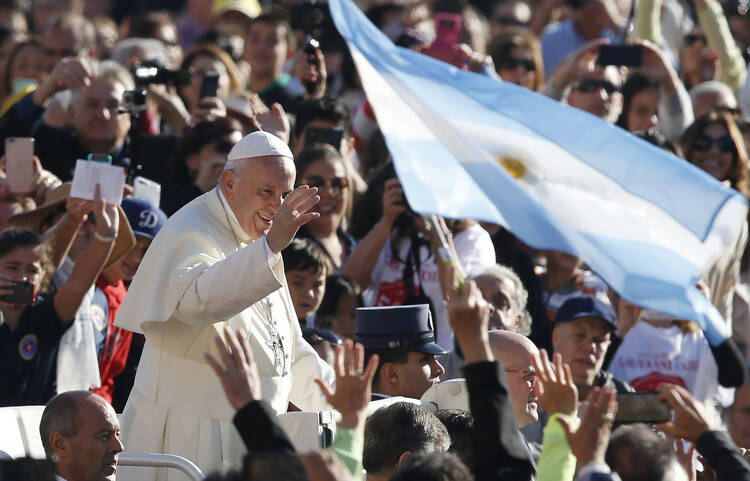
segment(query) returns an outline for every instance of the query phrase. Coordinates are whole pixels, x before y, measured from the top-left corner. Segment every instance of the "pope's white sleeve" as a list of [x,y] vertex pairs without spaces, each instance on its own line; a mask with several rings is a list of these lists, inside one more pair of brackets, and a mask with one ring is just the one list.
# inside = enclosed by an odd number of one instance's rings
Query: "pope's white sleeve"
[[198,276],[190,285],[182,297],[175,311],[175,317],[188,324],[203,325],[226,320],[238,314],[256,302],[282,287],[283,265],[278,254],[274,254],[268,247],[264,237],[263,241],[256,241],[212,265]]
[[294,357],[292,365],[292,387],[289,398],[292,403],[303,411],[318,411],[330,409],[318,385],[314,381],[317,377],[331,387],[335,385],[335,374],[332,368],[318,356],[317,352],[299,335],[295,335]]

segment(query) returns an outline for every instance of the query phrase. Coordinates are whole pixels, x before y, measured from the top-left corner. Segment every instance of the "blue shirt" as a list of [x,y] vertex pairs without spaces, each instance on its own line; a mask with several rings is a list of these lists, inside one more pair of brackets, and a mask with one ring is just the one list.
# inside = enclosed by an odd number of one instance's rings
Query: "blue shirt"
[[[567,56],[583,47],[587,42],[576,29],[572,20],[567,20],[548,25],[545,29],[541,40],[544,66],[546,76],[551,75],[558,66]],[[617,37],[609,28],[602,33],[601,38],[609,39],[613,43],[617,43]]]

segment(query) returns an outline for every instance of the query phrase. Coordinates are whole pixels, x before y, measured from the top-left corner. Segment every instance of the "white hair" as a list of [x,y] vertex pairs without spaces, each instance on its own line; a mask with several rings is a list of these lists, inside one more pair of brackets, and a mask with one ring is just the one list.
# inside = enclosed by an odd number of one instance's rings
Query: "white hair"
[[718,81],[707,81],[693,87],[689,92],[692,104],[695,105],[696,99],[700,96],[706,94],[717,94],[722,96],[727,100],[728,108],[737,108],[737,100],[733,91],[729,86],[722,82]]
[[127,62],[136,51],[140,50],[142,53],[143,60],[156,60],[165,65],[169,65],[169,58],[164,44],[159,40],[151,38],[134,38],[125,39],[117,43],[112,54],[112,59],[125,66]]
[[495,264],[469,277],[475,279],[482,277],[490,277],[498,279],[506,279],[511,281],[513,285],[513,290],[509,299],[512,317],[522,316],[518,329],[518,333],[527,336],[531,333],[531,317],[526,308],[528,300],[528,292],[525,288],[521,280],[512,268],[499,264]]

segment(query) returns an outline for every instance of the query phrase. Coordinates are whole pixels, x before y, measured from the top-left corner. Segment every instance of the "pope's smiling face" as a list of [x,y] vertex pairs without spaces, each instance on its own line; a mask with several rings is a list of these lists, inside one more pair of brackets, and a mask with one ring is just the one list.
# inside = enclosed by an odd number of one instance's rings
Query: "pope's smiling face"
[[222,191],[245,233],[253,239],[259,238],[265,235],[271,227],[274,217],[284,198],[292,191],[296,172],[292,159],[280,156],[264,156],[238,162],[236,168],[232,170],[227,170],[222,173]]

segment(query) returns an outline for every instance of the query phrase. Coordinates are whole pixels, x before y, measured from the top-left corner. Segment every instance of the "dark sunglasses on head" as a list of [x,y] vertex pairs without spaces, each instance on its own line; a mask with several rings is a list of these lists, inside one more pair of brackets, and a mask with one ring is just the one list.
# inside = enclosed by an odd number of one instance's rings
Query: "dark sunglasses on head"
[[311,187],[316,187],[320,190],[330,187],[334,192],[339,193],[349,186],[348,179],[343,177],[333,177],[330,181],[320,176],[307,176],[303,181],[303,183]]
[[707,45],[707,40],[705,36],[703,35],[693,34],[689,34],[684,36],[684,44],[688,46],[695,44],[695,43],[700,41],[703,45]]
[[573,89],[585,93],[592,93],[604,88],[607,94],[611,95],[615,92],[619,92],[620,88],[611,82],[604,80],[589,79],[585,79],[577,83]]
[[520,66],[524,67],[528,72],[535,71],[535,65],[533,61],[529,59],[522,59],[510,57],[505,57],[500,63],[500,68],[502,69],[513,70]]
[[493,22],[494,22],[500,25],[507,26],[513,26],[524,27],[528,25],[526,22],[523,22],[515,18],[506,16],[498,16],[493,18]]
[[723,153],[734,153],[736,149],[733,139],[729,136],[724,136],[716,138],[703,134],[695,137],[692,143],[692,148],[694,151],[703,152],[709,151],[713,145],[716,145],[719,151]]

